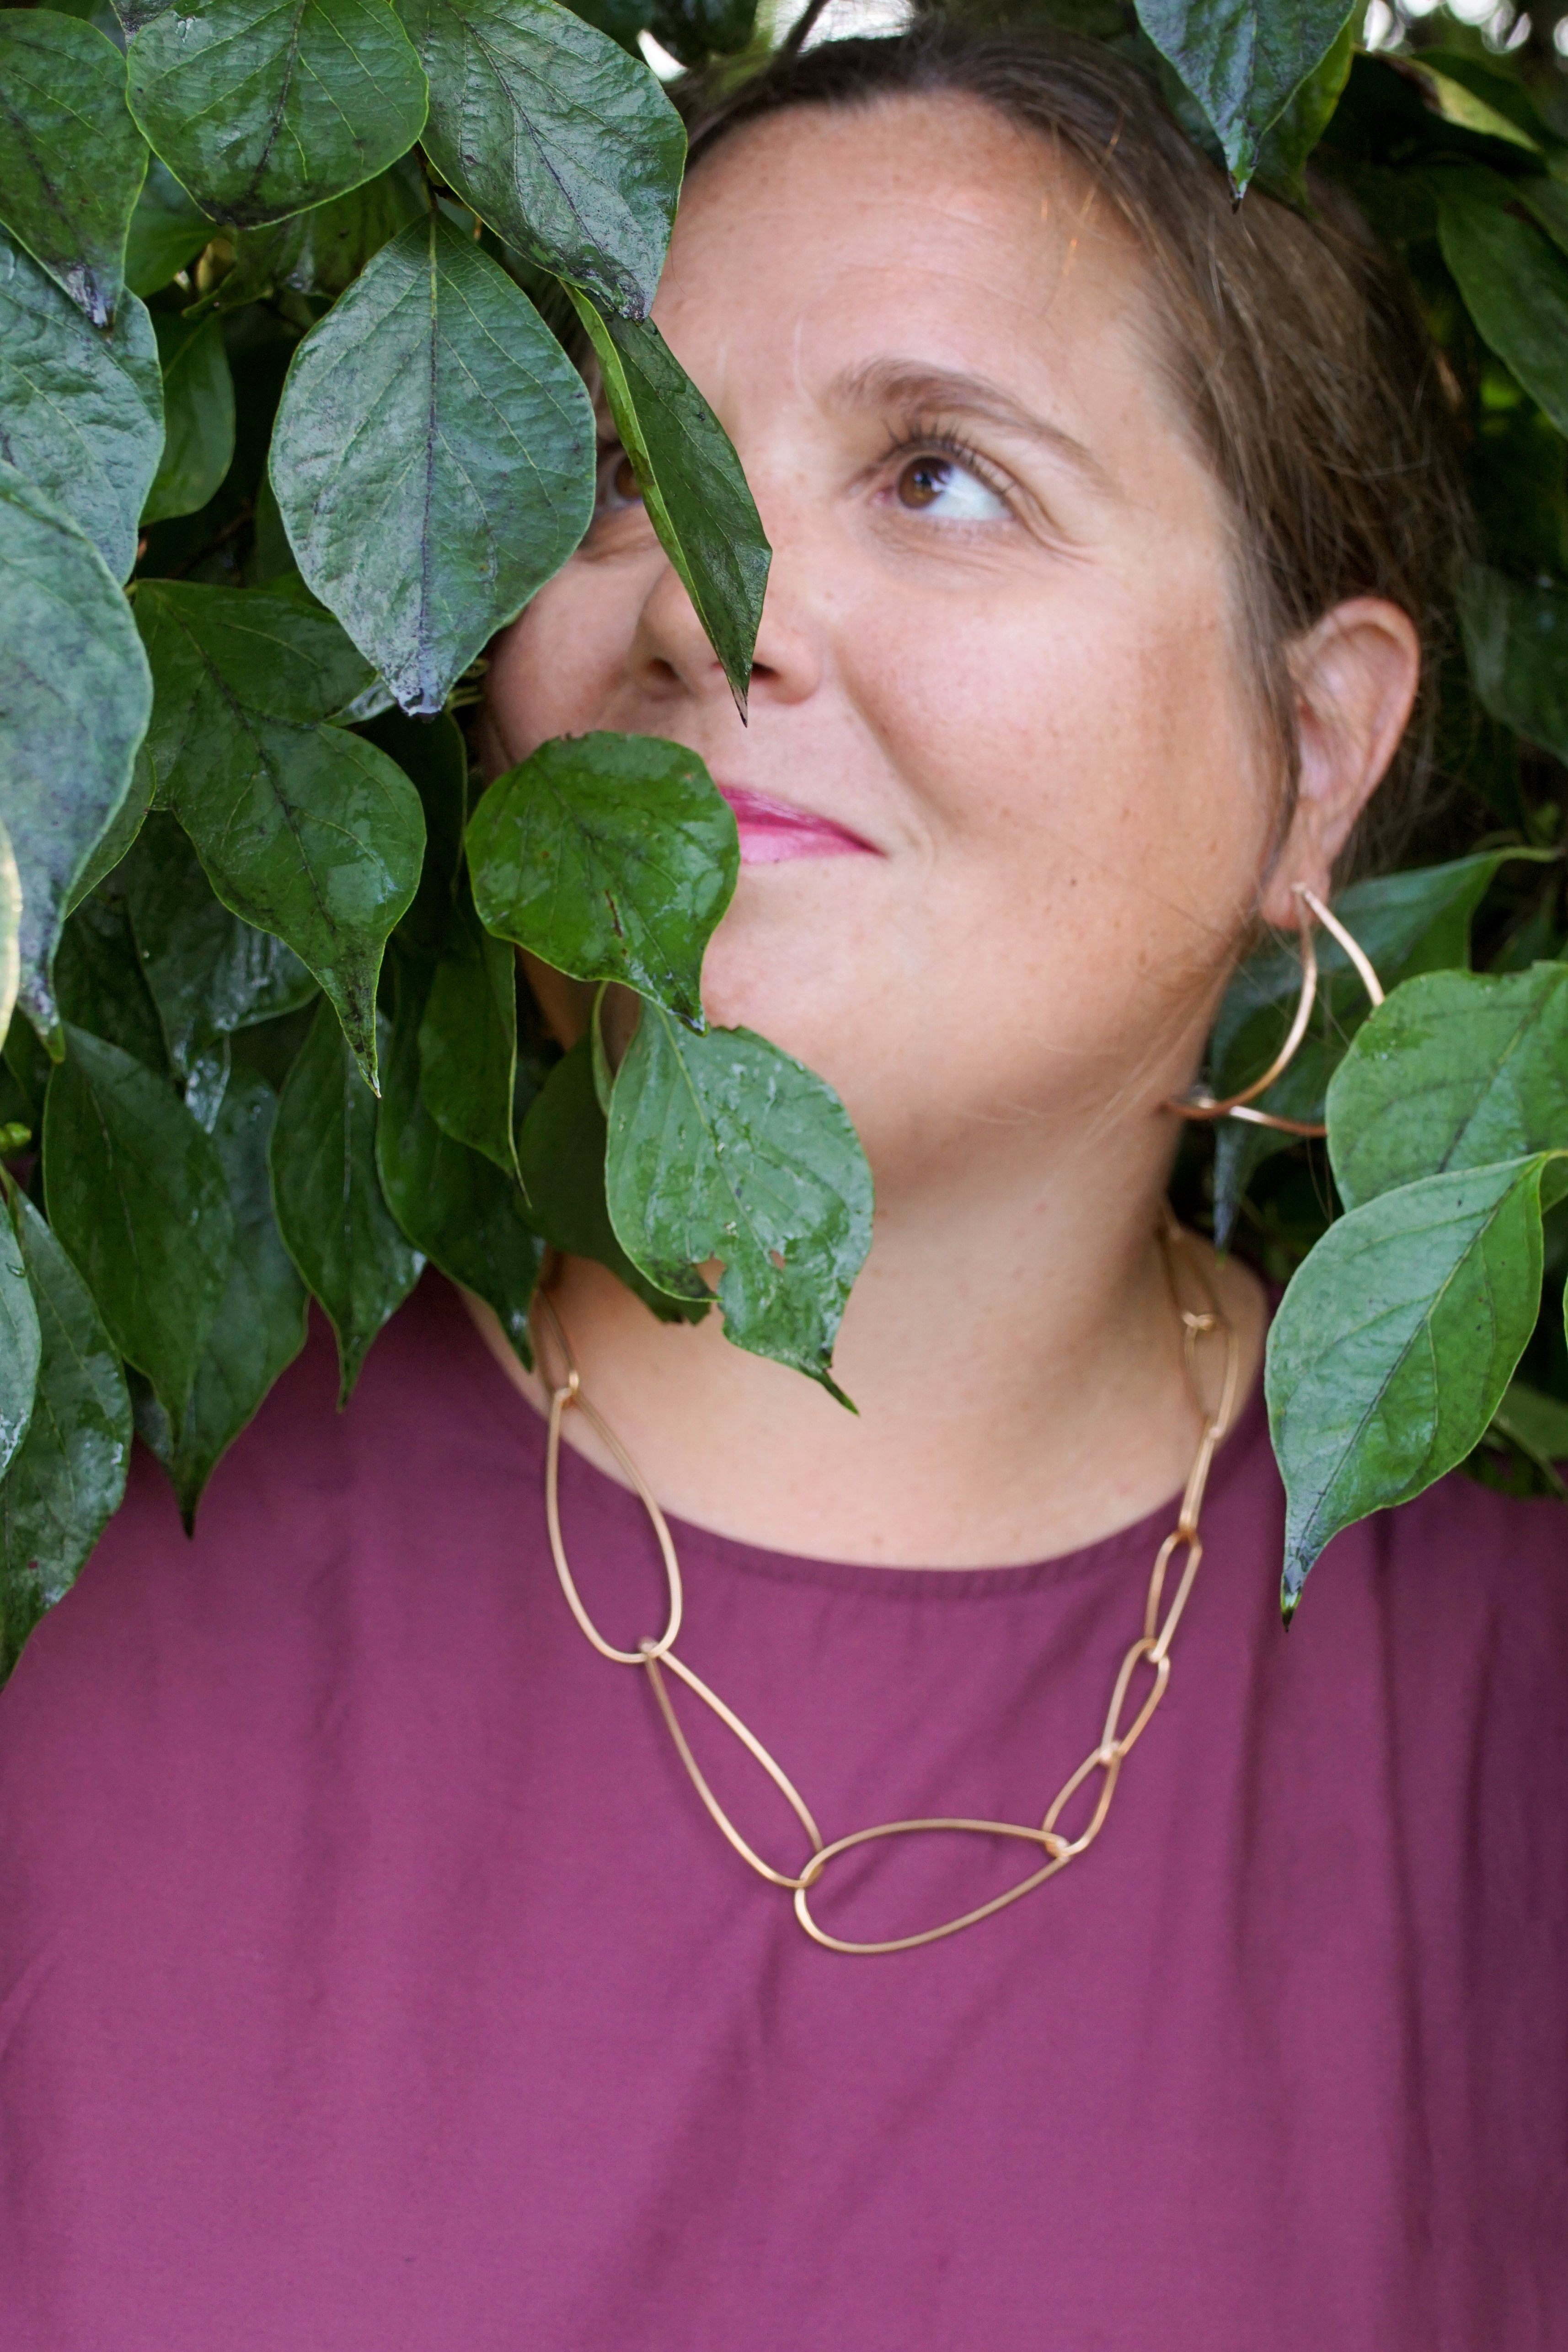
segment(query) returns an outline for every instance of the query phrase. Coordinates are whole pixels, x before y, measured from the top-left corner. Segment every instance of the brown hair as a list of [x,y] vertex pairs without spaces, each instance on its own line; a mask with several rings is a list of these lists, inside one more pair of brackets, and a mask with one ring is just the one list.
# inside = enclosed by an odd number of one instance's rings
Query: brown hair
[[856,106],[903,94],[969,96],[1051,142],[1110,201],[1145,252],[1165,333],[1164,364],[1234,517],[1241,606],[1270,725],[1286,760],[1288,815],[1297,766],[1288,644],[1340,601],[1362,593],[1389,599],[1415,621],[1423,646],[1422,688],[1411,727],[1347,856],[1359,865],[1392,855],[1413,829],[1429,793],[1437,668],[1448,638],[1452,590],[1469,532],[1452,425],[1437,360],[1413,302],[1348,198],[1313,175],[1311,218],[1255,190],[1236,208],[1224,174],[1176,126],[1145,73],[1103,46],[1054,31],[987,30],[934,17],[894,37],[844,39],[779,55],[750,79],[717,97],[695,85],[683,93],[694,163],[739,127],[796,105]]

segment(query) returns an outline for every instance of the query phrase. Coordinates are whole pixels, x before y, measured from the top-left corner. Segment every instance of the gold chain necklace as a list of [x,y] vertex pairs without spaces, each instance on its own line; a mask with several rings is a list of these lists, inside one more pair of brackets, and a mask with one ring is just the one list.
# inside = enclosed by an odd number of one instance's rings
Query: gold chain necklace
[[[1239,1340],[1179,1226],[1169,1217],[1159,1234],[1174,1303],[1182,1323],[1185,1370],[1203,1428],[1175,1527],[1158,1548],[1147,1589],[1143,1632],[1128,1647],[1118,1671],[1100,1740],[1058,1790],[1039,1826],[964,1818],[925,1818],[883,1822],[825,1842],[803,1799],[777,1761],[745,1723],[674,1652],[683,1613],[682,1580],[674,1546],[661,1507],[630,1455],[587,1398],[561,1323],[547,1294],[539,1298],[564,1365],[566,1378],[550,1391],[546,1474],[546,1511],[552,1554],[565,1599],[580,1630],[601,1657],[645,1671],[674,1746],[702,1802],[730,1845],[762,1879],[791,1893],[797,1919],[809,1937],[833,1951],[859,1955],[897,1952],[936,1942],[998,1912],[1055,1875],[1092,1843],[1108,1816],[1123,1762],[1145,1730],[1169,1683],[1171,1644],[1202,1559],[1197,1520],[1213,1457],[1230,1423],[1239,1376]],[[875,1942],[850,1942],[829,1934],[812,1916],[810,1899],[831,1861],[854,1849],[887,1838],[951,1832],[1018,1839],[1043,1853],[1045,1861],[1012,1887],[962,1915],[919,1933]],[[646,1509],[661,1549],[668,1582],[668,1617],[663,1634],[625,1651],[604,1641],[582,1603],[564,1550],[559,1509],[559,1468],[562,1422],[569,1409],[582,1412],[621,1466]],[[764,1770],[794,1811],[811,1850],[803,1866],[793,1874],[774,1868],[754,1851],[721,1806],[692,1752],[671,1700],[665,1675],[673,1675],[711,1710]],[[1224,1341],[1225,1363],[1219,1402],[1211,1413],[1203,1407],[1196,1371],[1198,1341],[1215,1333]],[[1075,1838],[1058,1833],[1057,1822],[1076,1793],[1095,1772],[1102,1777],[1090,1819]],[[1182,1306],[1173,1259],[1181,1249],[1207,1301],[1197,1313]],[[1153,1677],[1135,1716],[1123,1727],[1134,1677],[1141,1668]],[[1174,1596],[1161,1617],[1167,1571],[1178,1549],[1185,1555]]]

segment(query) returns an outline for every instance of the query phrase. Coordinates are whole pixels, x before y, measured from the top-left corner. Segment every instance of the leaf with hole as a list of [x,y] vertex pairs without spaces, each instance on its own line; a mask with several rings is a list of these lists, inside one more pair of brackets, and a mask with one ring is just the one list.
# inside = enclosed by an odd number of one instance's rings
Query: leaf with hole
[[1266,1386],[1274,1448],[1288,1494],[1282,1601],[1288,1615],[1314,1561],[1337,1532],[1375,1511],[1408,1500],[1464,1459],[1485,1433],[1534,1326],[1542,1286],[1541,1188],[1547,1160],[1540,1156],[1430,1176],[1383,1194],[1333,1223],[1292,1279],[1269,1334]]
[[437,712],[455,678],[577,546],[591,517],[595,478],[595,427],[583,381],[525,296],[500,268],[439,215],[391,241],[300,345],[290,368],[271,447],[271,483],[301,572],[410,712]]
[[668,243],[685,159],[685,135],[680,118],[644,62],[555,0],[401,0],[405,25],[420,51],[430,81],[431,107],[424,144],[437,170],[506,243],[546,268],[591,289],[613,310],[642,318],[652,305]]
[[706,400],[676,361],[653,324],[603,317],[588,299],[569,287],[575,308],[591,338],[617,431],[635,475],[650,520],[725,670],[743,719],[772,552],[733,444]]
[[1406,982],[1360,1029],[1327,1090],[1329,1144],[1336,1181],[1348,1208],[1426,1176],[1568,1148],[1568,965],[1558,961],[1497,977],[1447,971]]
[[147,170],[147,148],[126,108],[126,65],[113,43],[89,25],[43,8],[0,10],[0,220],[98,328],[110,326],[121,295],[129,224]]
[[1236,189],[1243,191],[1256,168],[1263,138],[1339,37],[1348,12],[1339,0],[1295,0],[1286,7],[1265,6],[1260,0],[1137,0],[1137,15],[1144,30],[1197,101],[1217,135]]
[[216,895],[243,920],[280,938],[308,966],[330,998],[368,1076],[373,1078],[375,986],[386,938],[414,896],[423,846],[423,819],[415,788],[386,755],[345,729],[322,723],[368,681],[368,668],[331,619],[295,596],[150,581],[138,591],[137,615],[158,686],[148,748],[161,798],[193,839]]
[[235,389],[220,322],[211,316],[194,320],[160,311],[154,321],[162,370],[165,431],[162,457],[141,518],[145,525],[197,512],[207,504],[227,474],[234,452],[235,427]]
[[19,1002],[42,1035],[58,1043],[51,974],[62,919],[74,884],[127,797],[152,699],[150,671],[124,597],[92,543],[62,509],[8,465],[0,464],[0,707],[6,718],[0,738],[0,817],[13,846],[22,895]]
[[697,755],[682,746],[648,737],[599,733],[550,740],[489,786],[468,824],[468,855],[477,911],[486,926],[577,979],[623,982],[696,1029],[703,1025],[699,982],[704,950],[733,895],[740,866],[736,821]]
[[38,1320],[40,1349],[32,1415],[27,1430],[0,1485],[0,1682],[9,1675],[35,1625],[68,1591],[123,1494],[132,1442],[131,1413],[123,1372],[87,1286],[43,1218],[7,1178],[6,1196]]
[[127,578],[135,562],[139,516],[159,461],[162,440],[162,389],[152,323],[143,305],[131,295],[121,300],[111,331],[94,330],[79,309],[26,252],[0,229],[0,457],[51,498],[93,541],[116,581]]
[[282,9],[268,0],[207,0],[193,15],[171,6],[145,21],[131,43],[127,59],[131,109],[150,142],[200,205],[216,220],[241,227],[277,220],[343,194],[380,173],[413,146],[424,122],[428,92],[419,62],[388,0],[300,0]]
[[653,1003],[644,1003],[635,1034],[615,1077],[609,1120],[606,1191],[611,1219],[622,1246],[650,1280],[677,1295],[692,1296],[706,1262],[724,1262],[717,1295],[728,1339],[805,1372],[846,1403],[831,1376],[833,1345],[850,1289],[871,1244],[873,1182],[859,1140],[836,1093],[804,1066],[747,1030],[712,1030],[695,1037]]
[[423,1262],[394,1219],[382,1194],[375,1157],[377,1107],[328,1006],[323,1004],[284,1085],[270,1150],[273,1198],[283,1243],[308,1289],[325,1309],[337,1336],[340,1371],[340,1405],[348,1402],[371,1343],[415,1285]]

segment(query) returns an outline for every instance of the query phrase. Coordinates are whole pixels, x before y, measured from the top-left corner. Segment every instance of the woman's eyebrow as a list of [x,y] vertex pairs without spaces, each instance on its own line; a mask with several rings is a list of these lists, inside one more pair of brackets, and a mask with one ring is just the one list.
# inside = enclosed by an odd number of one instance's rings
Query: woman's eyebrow
[[1037,415],[990,379],[895,358],[870,360],[840,373],[830,387],[830,401],[851,407],[898,407],[936,410],[983,418],[1044,446],[1102,492],[1113,492],[1115,485],[1105,467],[1089,447],[1063,428]]

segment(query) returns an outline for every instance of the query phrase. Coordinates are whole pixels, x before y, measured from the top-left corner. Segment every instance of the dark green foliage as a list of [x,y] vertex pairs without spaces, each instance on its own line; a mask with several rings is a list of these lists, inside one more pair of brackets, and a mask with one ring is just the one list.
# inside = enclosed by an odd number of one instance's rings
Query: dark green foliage
[[1348,13],[1338,0],[1289,0],[1289,5],[1270,6],[1265,0],[1138,0],[1138,20],[1197,100],[1216,133],[1235,186],[1244,190],[1257,167],[1262,140],[1334,45]]
[[234,455],[235,413],[233,380],[219,321],[159,311],[154,320],[162,378],[164,439],[162,457],[143,509],[144,523],[192,514],[205,506],[225,477]]
[[40,9],[0,11],[0,218],[98,329],[110,325],[120,298],[129,225],[147,169],[147,148],[125,109],[126,70],[122,58],[104,35],[79,20]]

